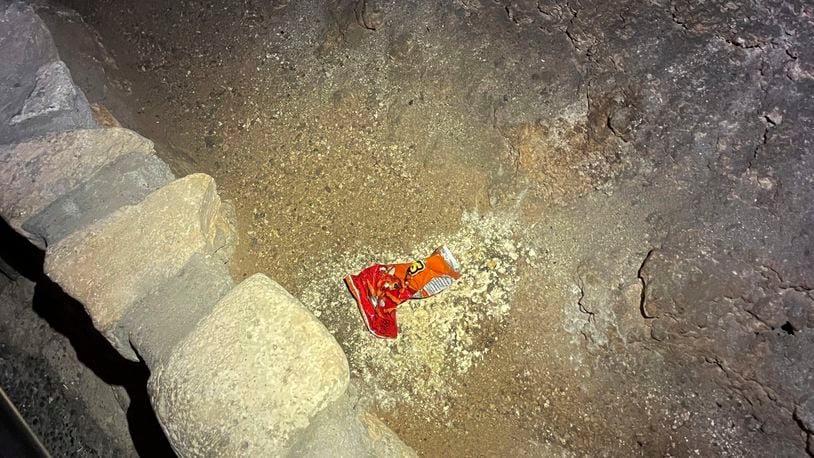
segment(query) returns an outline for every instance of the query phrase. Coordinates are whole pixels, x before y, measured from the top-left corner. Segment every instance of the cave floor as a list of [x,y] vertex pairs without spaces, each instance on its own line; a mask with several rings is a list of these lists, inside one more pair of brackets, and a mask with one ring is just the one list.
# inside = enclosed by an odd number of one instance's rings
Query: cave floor
[[[122,124],[155,141],[159,154],[180,174],[203,171],[215,177],[221,196],[237,206],[239,243],[230,268],[237,281],[259,271],[280,282],[318,316],[344,347],[360,397],[409,445],[425,456],[502,456],[552,454],[739,455],[782,448],[804,453],[806,437],[791,413],[810,384],[811,364],[799,361],[813,340],[808,328],[811,300],[810,254],[794,247],[808,244],[811,215],[807,178],[796,171],[812,158],[799,147],[810,139],[811,110],[801,103],[814,89],[800,45],[814,41],[811,23],[798,18],[806,5],[709,3],[672,5],[652,3],[455,1],[451,2],[185,1],[64,0],[85,19],[63,14],[56,35],[85,27],[93,39],[61,45],[64,60],[91,55],[103,65],[103,74],[72,66],[74,76],[92,101],[105,106]],[[465,274],[447,293],[400,308],[401,336],[395,343],[378,340],[367,333],[341,278],[374,262],[392,262],[425,256],[444,242],[460,257]],[[752,309],[753,287],[770,296],[791,289],[799,293],[803,314]],[[795,363],[792,373],[774,361],[773,354]],[[55,22],[61,7],[43,6]],[[756,369],[749,354],[766,356]]]

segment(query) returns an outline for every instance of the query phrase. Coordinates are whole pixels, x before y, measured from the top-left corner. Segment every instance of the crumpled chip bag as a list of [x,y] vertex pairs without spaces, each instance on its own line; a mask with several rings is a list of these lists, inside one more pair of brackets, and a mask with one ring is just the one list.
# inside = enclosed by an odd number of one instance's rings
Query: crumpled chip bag
[[460,265],[451,252],[446,246],[440,246],[429,257],[422,261],[393,264],[375,264],[366,268],[356,275],[347,275],[344,280],[356,301],[365,323],[370,332],[377,337],[395,339],[398,335],[396,312],[397,306],[410,299],[427,298],[448,288],[454,280],[460,278]]

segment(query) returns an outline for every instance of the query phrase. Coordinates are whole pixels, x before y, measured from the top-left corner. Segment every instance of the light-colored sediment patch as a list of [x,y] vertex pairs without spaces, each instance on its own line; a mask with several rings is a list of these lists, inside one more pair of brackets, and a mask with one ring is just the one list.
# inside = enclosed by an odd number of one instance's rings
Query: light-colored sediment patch
[[537,252],[522,242],[521,229],[515,216],[507,213],[483,215],[467,212],[462,218],[460,231],[445,237],[436,237],[416,246],[412,253],[420,257],[428,255],[437,245],[446,244],[461,262],[463,276],[447,290],[428,299],[407,302],[399,308],[400,337],[392,341],[375,338],[365,328],[353,299],[340,279],[347,273],[355,273],[373,262],[402,262],[410,259],[407,254],[358,252],[329,256],[316,275],[317,280],[304,289],[301,299],[326,325],[342,344],[349,359],[352,373],[378,407],[390,409],[397,405],[407,405],[416,409],[444,409],[443,397],[455,395],[455,380],[484,358],[496,336],[484,329],[500,323],[510,312],[518,278],[517,267],[521,259],[536,258]]

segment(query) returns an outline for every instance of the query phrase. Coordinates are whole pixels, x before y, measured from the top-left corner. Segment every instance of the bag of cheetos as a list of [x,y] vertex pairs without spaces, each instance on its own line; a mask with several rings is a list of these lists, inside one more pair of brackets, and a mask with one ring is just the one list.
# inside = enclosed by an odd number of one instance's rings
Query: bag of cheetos
[[393,264],[375,264],[366,268],[356,275],[347,275],[344,280],[357,303],[367,328],[375,337],[394,339],[398,336],[398,328],[396,310],[399,305],[410,299],[426,298],[447,289],[455,279],[460,278],[460,265],[446,246],[440,246],[429,257],[421,261]]

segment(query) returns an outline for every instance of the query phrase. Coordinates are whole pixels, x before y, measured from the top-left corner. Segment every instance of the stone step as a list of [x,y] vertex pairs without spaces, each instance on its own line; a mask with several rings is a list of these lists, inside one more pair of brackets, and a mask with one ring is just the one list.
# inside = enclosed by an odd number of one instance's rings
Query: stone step
[[126,153],[101,169],[87,181],[56,200],[22,224],[23,230],[30,235],[40,237],[44,246],[53,245],[68,235],[102,219],[125,205],[135,205],[151,192],[174,180],[174,176],[167,165],[160,159],[154,155],[141,152]]
[[105,129],[86,129],[50,135],[39,139],[0,147],[0,188],[3,192],[0,196],[0,213],[13,228],[26,236],[40,248],[44,248],[42,237],[28,233],[22,227],[27,220],[37,215],[58,199],[89,179],[106,166],[127,153],[153,154],[153,143],[128,129],[109,128]]
[[50,133],[96,126],[86,97],[72,81],[68,68],[59,59],[50,34],[43,23],[30,6],[17,2],[7,6],[0,5],[0,103],[0,144],[10,144],[25,139]]
[[202,318],[209,313],[217,302],[235,286],[223,261],[215,257],[195,254],[177,275],[159,285],[127,311],[123,317],[120,326],[125,335],[119,336],[123,341],[128,339],[149,367],[158,367],[167,362],[174,349],[197,325]]
[[204,174],[194,174],[175,181],[152,193],[137,205],[123,207],[105,219],[66,237],[47,249],[44,272],[66,292],[84,305],[95,326],[124,357],[133,360],[139,360],[128,341],[122,341],[121,320],[130,308],[157,286],[178,275],[195,254],[214,255],[228,237],[221,233],[226,230],[233,231],[224,221],[223,209],[212,178]]
[[243,281],[216,304],[214,308],[180,344],[164,365],[150,368],[152,373],[148,386],[156,413],[175,449],[187,456],[280,456],[286,454],[300,433],[316,414],[343,394],[348,384],[349,370],[344,353],[327,329],[295,298],[279,285],[264,275],[257,274]]

